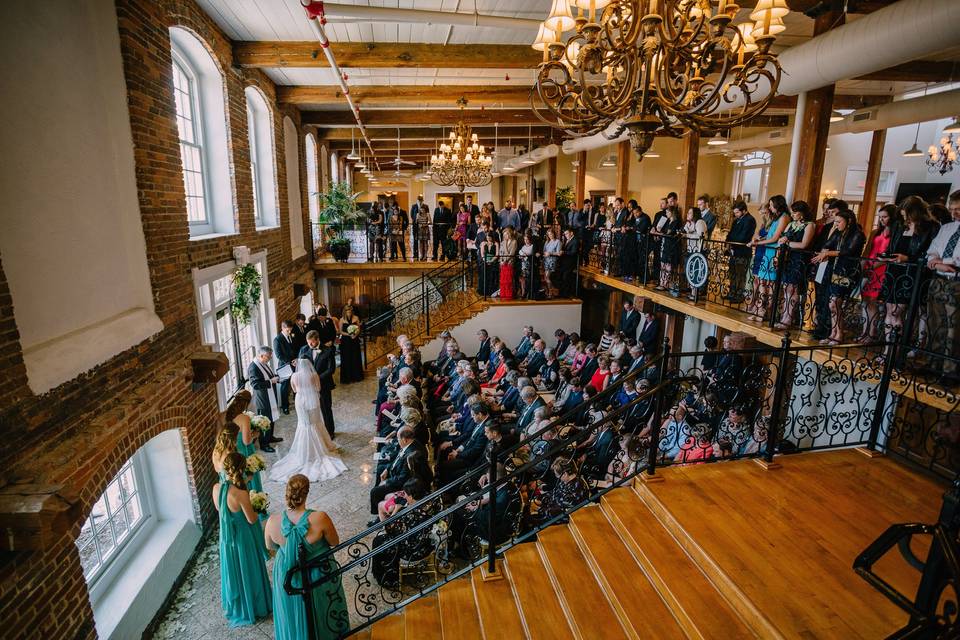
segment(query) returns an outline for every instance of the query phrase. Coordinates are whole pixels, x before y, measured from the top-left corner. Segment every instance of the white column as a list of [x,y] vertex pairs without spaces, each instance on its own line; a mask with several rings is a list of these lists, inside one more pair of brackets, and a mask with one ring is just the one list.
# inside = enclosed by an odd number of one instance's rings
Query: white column
[[[793,132],[785,193],[785,197],[788,203],[792,203],[794,194],[797,169],[801,145],[802,122],[804,117],[807,94],[805,91],[797,95],[797,103],[794,117]],[[810,203],[812,207],[816,208],[816,203]]]

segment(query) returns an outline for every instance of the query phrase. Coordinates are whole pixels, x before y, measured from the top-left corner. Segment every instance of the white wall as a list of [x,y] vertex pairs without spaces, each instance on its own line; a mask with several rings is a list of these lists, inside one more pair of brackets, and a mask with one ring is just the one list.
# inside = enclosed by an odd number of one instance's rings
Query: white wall
[[35,393],[47,391],[147,338],[162,328],[153,306],[136,185],[132,142],[115,7],[112,0],[62,0],[40,3],[0,2],[0,95],[0,149],[0,198],[4,202],[0,219],[0,249],[13,300],[30,386]]
[[[458,342],[462,351],[471,356],[475,354],[480,344],[475,334],[481,329],[486,329],[491,337],[498,336],[512,349],[520,342],[523,325],[532,325],[550,347],[555,343],[553,332],[559,328],[567,332],[580,332],[581,303],[559,304],[544,304],[496,304],[450,331]],[[434,339],[421,349],[425,360],[432,360],[442,347],[440,339]]]

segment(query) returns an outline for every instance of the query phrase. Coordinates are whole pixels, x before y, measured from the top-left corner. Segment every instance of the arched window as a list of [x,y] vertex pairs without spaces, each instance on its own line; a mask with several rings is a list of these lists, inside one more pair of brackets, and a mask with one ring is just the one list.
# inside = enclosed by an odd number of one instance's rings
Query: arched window
[[335,182],[339,181],[338,159],[336,151],[330,153],[330,170],[331,182]]
[[[329,187],[329,170],[327,161],[320,162],[320,184],[321,190],[326,191]],[[322,145],[320,149],[319,158],[323,159],[327,159],[327,149],[325,145]]]
[[258,88],[250,86],[245,89],[253,200],[255,224],[258,229],[278,226],[276,182],[273,125],[272,114],[265,98]]
[[319,189],[318,178],[318,153],[316,141],[312,133],[308,133],[305,140],[306,152],[306,167],[308,202],[308,209],[311,222],[317,222],[319,213],[319,204],[318,193]]
[[296,126],[290,118],[286,116],[283,119],[283,137],[285,174],[287,183],[288,207],[289,222],[291,241],[291,256],[294,260],[305,254],[303,230],[301,184],[299,167],[300,157],[299,153],[300,135]]
[[223,234],[235,232],[232,185],[229,172],[230,162],[223,75],[216,62],[203,43],[191,32],[178,26],[170,29],[173,64],[174,99],[181,155],[188,219],[191,237],[216,233]]
[[743,162],[738,164],[734,172],[733,194],[741,196],[746,202],[761,203],[767,201],[767,185],[771,163],[772,155],[766,151],[759,150],[745,154]]

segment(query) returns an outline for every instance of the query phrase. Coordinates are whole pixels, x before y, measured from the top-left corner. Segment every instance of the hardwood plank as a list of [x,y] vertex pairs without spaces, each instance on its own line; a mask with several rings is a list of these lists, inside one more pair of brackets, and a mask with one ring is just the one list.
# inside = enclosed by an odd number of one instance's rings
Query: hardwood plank
[[483,636],[480,625],[473,588],[470,577],[463,577],[446,584],[438,590],[438,596],[442,637],[453,640],[480,640]]
[[686,637],[673,614],[644,573],[599,506],[591,505],[572,513],[570,527],[582,550],[629,635],[635,638],[681,638]]
[[[514,68],[535,68],[542,60],[542,54],[534,50],[528,45],[514,45],[500,44],[490,47],[462,44],[443,45],[434,43],[361,43],[331,42],[330,46],[339,66],[343,68],[483,68],[505,69]],[[233,43],[234,64],[244,67],[260,68],[273,67],[330,67],[318,41],[239,41]]]
[[482,580],[480,568],[472,570],[472,581],[477,610],[479,611],[480,626],[485,640],[516,639],[522,639],[527,638],[525,630],[511,590],[510,584],[506,579],[487,581]]
[[[747,461],[662,469],[666,482],[636,488],[646,503],[721,590],[724,579],[754,604],[785,637],[884,637],[905,623],[905,615],[851,570],[852,559],[891,523],[916,521],[933,522],[937,516],[942,488],[930,479],[912,473],[887,458],[868,459],[849,449],[784,457],[783,468],[772,474]],[[906,593],[911,593],[918,580],[917,572],[892,556],[878,568],[886,579]],[[731,602],[731,592],[723,592]]]
[[432,594],[414,601],[404,608],[405,635],[409,638],[419,640],[442,640],[443,635],[441,625],[439,605],[436,595]]
[[560,601],[547,592],[550,578],[535,544],[520,544],[506,552],[506,569],[530,640],[560,640],[583,636],[574,636],[567,614]]
[[[462,112],[458,109],[423,109],[407,108],[366,110],[363,114],[364,125],[372,127],[377,126],[427,125],[432,124],[450,126],[456,124],[461,118],[471,125],[480,123],[493,124],[512,124],[537,125],[543,123],[529,107],[527,108],[481,109],[468,108]],[[348,126],[355,122],[352,112],[340,110],[303,111],[301,117],[303,125],[330,126]],[[452,93],[450,104],[454,103],[457,96]]]
[[368,627],[350,636],[352,639],[361,640],[368,640],[371,636],[371,632],[369,627]]
[[608,639],[620,639],[628,637],[601,586],[596,579],[571,532],[567,526],[552,526],[538,534],[538,548],[555,586],[555,590],[574,625],[575,631],[581,637],[593,640]]
[[629,488],[621,488],[604,495],[601,507],[661,595],[672,610],[679,623],[690,638],[719,639],[752,637],[754,633],[737,614],[734,609],[724,598],[646,506]]
[[370,634],[371,640],[405,640],[405,635],[404,612],[402,611],[391,615],[373,624],[370,629]]

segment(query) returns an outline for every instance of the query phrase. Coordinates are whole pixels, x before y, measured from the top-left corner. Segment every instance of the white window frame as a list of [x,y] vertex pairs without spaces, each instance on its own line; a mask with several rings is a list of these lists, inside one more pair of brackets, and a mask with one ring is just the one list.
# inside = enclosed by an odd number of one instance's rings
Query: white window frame
[[254,86],[248,86],[245,90],[248,132],[248,137],[255,224],[257,229],[267,229],[280,227],[279,210],[277,203],[277,179],[273,114],[263,93]]
[[[224,341],[230,339],[239,339],[240,336],[227,337],[221,334],[217,316],[230,313],[229,309],[231,298],[228,296],[218,301],[215,296],[214,283],[230,278],[237,265],[233,260],[206,268],[193,270],[194,284],[200,333],[202,343],[226,354],[230,363],[228,371],[217,383],[218,397],[221,411],[225,409],[228,402],[237,389],[239,381],[236,376],[236,372],[233,352],[221,351],[221,346]],[[258,267],[262,277],[261,301],[253,311],[250,322],[239,329],[242,335],[247,332],[242,342],[246,342],[253,350],[241,349],[241,368],[244,373],[248,365],[252,361],[259,346],[270,346],[272,342],[268,315],[269,285],[267,275],[267,252],[263,251],[250,256],[250,263]]]
[[330,152],[330,169],[331,183],[335,183],[339,181],[339,172],[338,159],[336,151]]
[[316,140],[312,133],[308,133],[305,137],[306,159],[306,169],[308,200],[308,208],[310,221],[314,223],[318,222],[319,212],[319,184],[318,182],[319,152]]
[[[206,169],[207,162],[202,113],[202,106],[200,102],[199,85],[196,72],[184,55],[175,47],[172,51],[173,65],[180,71],[187,80],[190,111],[189,117],[193,131],[193,141],[184,140],[180,135],[179,126],[178,131],[179,142],[181,149],[182,172],[185,192],[188,202],[190,198],[188,186],[186,163],[182,147],[186,145],[193,147],[199,151],[200,173],[202,188],[203,220],[188,220],[191,230],[191,235],[199,235],[213,233],[213,226],[211,222],[209,173]],[[178,112],[178,119],[182,115]]]
[[[128,529],[128,534],[122,541],[116,542],[115,533],[111,533],[115,540],[115,545],[105,558],[97,545],[97,554],[100,558],[100,564],[95,571],[85,578],[92,601],[97,601],[108,588],[148,537],[151,528],[146,525],[156,519],[153,497],[153,488],[144,467],[144,455],[142,449],[136,452],[121,468],[114,478],[110,481],[97,501],[104,498],[111,484],[118,483],[121,475],[126,469],[128,465],[132,472],[137,489],[136,494],[139,498],[142,516],[136,524]],[[113,532],[113,524],[108,505],[108,517]],[[95,530],[94,532],[94,544],[98,545]],[[93,517],[92,511],[87,522]]]
[[[768,183],[770,171],[772,163],[772,155],[769,151],[763,150],[756,150],[744,155],[744,162],[737,164],[734,170],[733,177],[732,193],[736,196],[743,196],[742,191],[745,171],[755,169],[761,169],[760,186],[760,192],[752,202],[757,203],[763,203],[767,201],[768,197]],[[759,162],[748,164],[753,160],[759,160]]]

